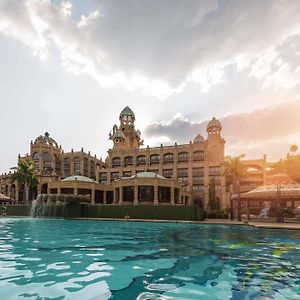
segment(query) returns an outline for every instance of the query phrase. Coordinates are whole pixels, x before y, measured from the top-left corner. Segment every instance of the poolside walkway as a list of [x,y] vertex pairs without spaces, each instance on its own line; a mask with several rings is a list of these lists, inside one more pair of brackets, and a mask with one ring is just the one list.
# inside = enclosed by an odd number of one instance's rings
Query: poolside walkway
[[285,229],[300,230],[300,223],[281,223],[262,221],[251,221],[251,220],[247,223],[248,222],[230,220],[226,219],[206,219],[203,221],[198,223],[207,224],[214,224],[235,225],[248,225],[253,226],[259,228],[281,229]]

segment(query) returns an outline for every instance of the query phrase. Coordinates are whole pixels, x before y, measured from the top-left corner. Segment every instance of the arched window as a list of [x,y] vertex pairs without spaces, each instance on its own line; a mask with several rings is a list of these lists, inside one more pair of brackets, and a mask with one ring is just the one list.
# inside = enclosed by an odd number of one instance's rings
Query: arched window
[[182,152],[178,153],[178,162],[188,162],[189,157],[188,152]]
[[158,154],[154,154],[150,156],[150,165],[160,164],[159,163],[159,155]]
[[112,167],[119,167],[121,165],[121,161],[120,157],[116,157],[112,159]]
[[35,152],[33,155],[33,160],[37,166],[38,164],[39,166],[39,160],[40,156],[38,152]]
[[133,165],[133,157],[132,156],[128,156],[126,157],[125,158],[125,166],[128,166]]
[[145,155],[141,155],[137,157],[137,165],[145,165],[146,163],[146,156]]
[[43,168],[44,172],[49,173],[51,173],[53,171],[51,163],[52,163],[52,157],[48,152],[44,152],[42,156],[43,162]]
[[204,151],[200,150],[198,151],[194,151],[193,154],[193,161],[204,161]]
[[173,163],[173,153],[167,153],[165,154],[164,155],[164,163]]

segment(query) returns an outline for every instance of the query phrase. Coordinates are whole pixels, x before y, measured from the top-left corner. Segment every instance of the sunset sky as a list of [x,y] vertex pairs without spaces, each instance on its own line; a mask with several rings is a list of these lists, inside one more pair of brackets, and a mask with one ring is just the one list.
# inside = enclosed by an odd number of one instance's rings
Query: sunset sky
[[84,149],[105,159],[107,149],[112,145],[107,136],[124,106],[129,105],[135,113],[137,128],[141,130],[146,145],[171,144],[175,142],[188,142],[199,132],[206,138],[206,126],[209,119],[216,117],[222,122],[223,128],[222,134],[226,140],[226,154],[232,155],[245,153],[247,158],[261,158],[265,152],[270,161],[285,156],[291,144],[300,144],[300,1],[254,0],[250,1],[210,0],[169,0],[102,1],[98,0],[52,1],[48,0],[0,0],[0,124],[1,132],[0,173],[7,172],[9,168],[16,165],[17,155],[29,152],[29,142],[46,131],[67,151]]

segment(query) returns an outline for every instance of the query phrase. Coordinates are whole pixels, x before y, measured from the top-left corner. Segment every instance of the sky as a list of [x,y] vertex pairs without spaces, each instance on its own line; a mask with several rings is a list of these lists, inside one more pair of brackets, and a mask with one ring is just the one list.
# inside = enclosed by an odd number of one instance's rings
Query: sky
[[46,131],[67,151],[83,149],[105,159],[108,150],[112,145],[107,135],[118,119],[120,111],[128,104],[136,114],[136,126],[142,133],[146,145],[155,146],[162,144],[187,143],[198,133],[206,137],[206,124],[213,117],[219,118],[223,127],[222,134],[226,141],[226,155],[246,154],[246,158],[260,158],[266,153],[268,160],[277,160],[285,156],[292,144],[300,144],[300,0],[252,0],[188,0],[128,0],[124,1],[78,0],[69,1],[47,0],[0,0],[0,173],[8,171],[17,161],[17,155],[29,152],[29,142]]

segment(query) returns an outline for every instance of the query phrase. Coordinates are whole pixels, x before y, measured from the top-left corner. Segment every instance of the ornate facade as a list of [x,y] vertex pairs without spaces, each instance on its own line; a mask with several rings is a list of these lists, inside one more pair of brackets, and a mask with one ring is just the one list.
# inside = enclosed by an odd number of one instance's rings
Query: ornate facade
[[[24,157],[19,156],[19,159],[33,159],[39,168],[39,184],[36,190],[30,190],[11,182],[11,174],[4,174],[0,176],[0,192],[11,197],[18,203],[23,199],[27,202],[35,198],[37,194],[61,191],[63,179],[77,174],[96,180],[92,183],[98,187],[90,190],[92,203],[123,203],[124,197],[131,197],[130,202],[138,202],[143,191],[138,187],[143,185],[132,184],[128,185],[129,182],[150,180],[148,178],[138,179],[140,173],[151,172],[166,179],[167,187],[171,189],[167,193],[172,203],[195,204],[207,207],[209,195],[209,185],[213,177],[215,181],[216,194],[219,200],[220,208],[226,208],[230,206],[229,195],[226,185],[225,179],[222,175],[222,164],[224,157],[225,141],[221,134],[222,130],[221,122],[214,118],[208,123],[206,139],[199,134],[193,140],[185,144],[175,144],[170,146],[150,147],[143,147],[143,142],[140,131],[135,128],[135,114],[127,105],[119,115],[119,125],[115,124],[109,134],[109,138],[113,143],[113,147],[109,149],[107,158],[103,161],[87,153],[82,149],[78,152],[73,151],[65,153],[59,145],[47,133],[36,138],[30,145],[30,153]],[[262,184],[266,177],[266,158],[262,160],[245,161],[249,166],[254,168],[250,177],[244,180],[245,184],[243,191]],[[153,202],[164,196],[158,195],[158,184],[152,183],[158,179],[153,178],[151,185],[153,186]]]

